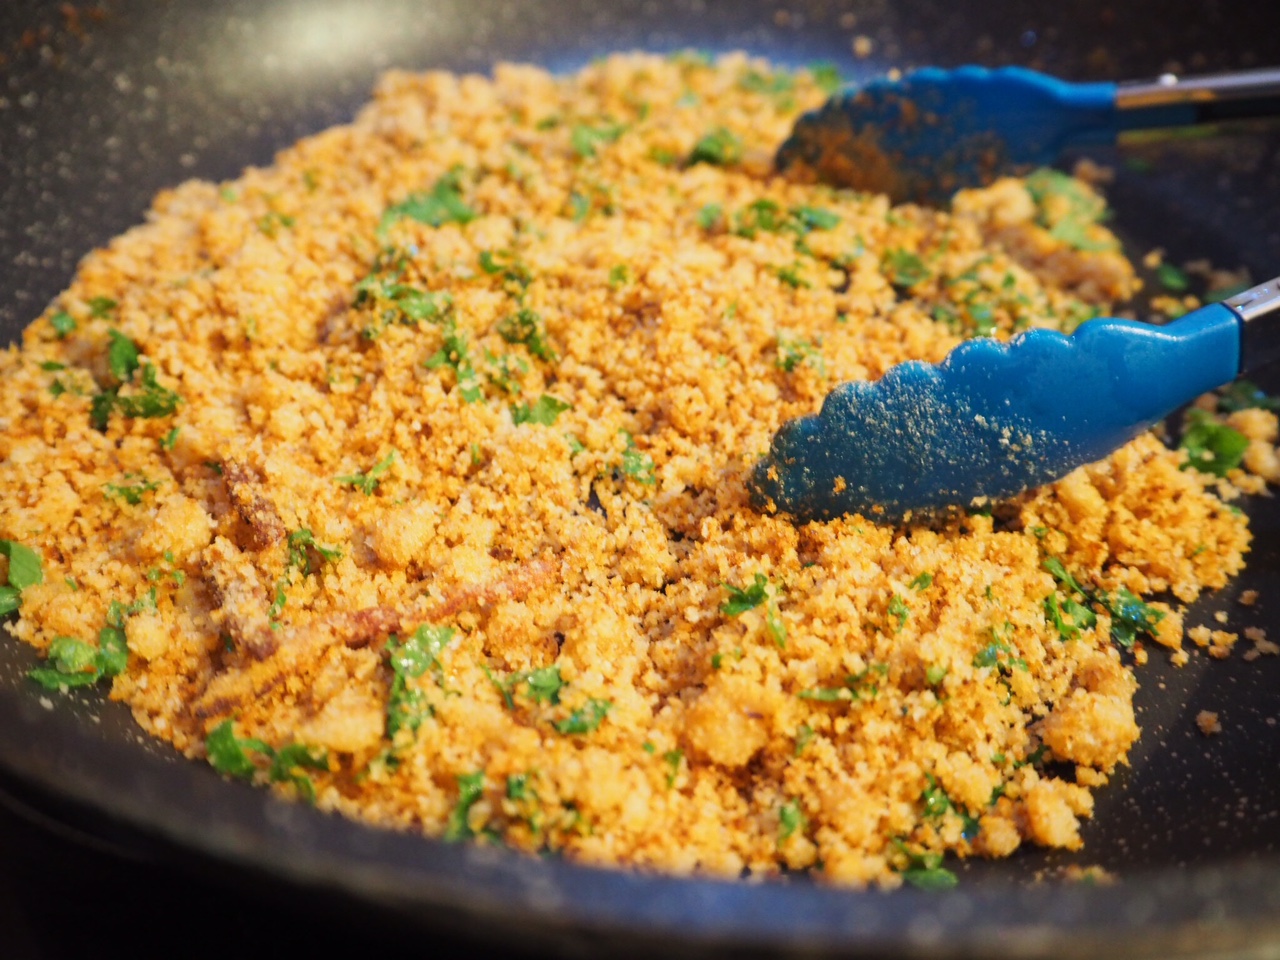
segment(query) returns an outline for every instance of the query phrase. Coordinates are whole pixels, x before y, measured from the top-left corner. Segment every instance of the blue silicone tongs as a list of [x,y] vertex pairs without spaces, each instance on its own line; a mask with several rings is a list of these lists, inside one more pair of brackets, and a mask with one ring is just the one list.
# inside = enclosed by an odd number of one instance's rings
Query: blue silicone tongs
[[[1084,322],[1072,336],[1038,328],[1006,344],[989,339],[966,341],[937,366],[912,361],[892,368],[877,382],[843,383],[828,395],[819,413],[782,426],[749,481],[755,504],[806,521],[856,513],[896,522],[914,512],[1002,498],[1060,478],[1078,466],[1099,460],[1191,399],[1280,358],[1280,294],[1280,277],[1219,303],[1206,306],[1162,327],[1112,318]],[[983,183],[1017,163],[1049,163],[1065,146],[1109,142],[1121,131],[1280,113],[1280,71],[1258,71],[1183,81],[1167,77],[1150,84],[1070,84],[1027,70],[966,67],[954,71],[926,70],[834,95],[823,108],[802,118],[776,158],[781,169],[807,170],[827,182],[858,187],[861,174],[900,198],[931,199],[962,186]]]
[[916,511],[1006,497],[1059,478],[1079,466],[1098,460],[1197,396],[1280,358],[1280,277],[1219,303],[1207,305],[1163,326],[1118,319],[1088,320],[1071,337],[1045,328],[1029,331],[1007,343],[989,339],[966,340],[938,366],[914,361],[893,366],[879,381],[843,383],[828,394],[818,415],[792,420],[779,430],[766,457],[756,465],[750,483],[758,505],[787,513],[802,522],[855,513],[895,522]]
[[1280,115],[1280,69],[1265,69],[1192,78],[1165,75],[1154,81],[1069,83],[1028,69],[966,66],[951,70],[924,68],[895,79],[883,78],[837,92],[819,109],[803,116],[777,154],[777,167],[841,186],[887,193],[896,201],[942,202],[958,188],[982,184],[1018,165],[1042,165],[1054,162],[1066,148],[1113,144],[1121,133]]

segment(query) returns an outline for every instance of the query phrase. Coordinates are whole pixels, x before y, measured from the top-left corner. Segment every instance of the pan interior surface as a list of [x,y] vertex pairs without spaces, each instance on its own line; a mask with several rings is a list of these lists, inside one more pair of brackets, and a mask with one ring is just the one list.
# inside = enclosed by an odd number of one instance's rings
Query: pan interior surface
[[[1138,672],[1139,745],[1098,798],[1081,854],[1023,851],[1010,861],[963,863],[956,894],[860,893],[817,887],[801,877],[763,884],[736,884],[605,871],[373,831],[230,782],[143,736],[124,707],[92,693],[47,694],[25,680],[35,654],[6,637],[0,643],[0,768],[17,782],[97,829],[236,879],[250,875],[308,897],[330,897],[426,930],[456,928],[492,939],[562,949],[604,944],[633,953],[790,949],[832,954],[1058,956],[1262,955],[1280,943],[1280,657],[1216,662],[1199,655],[1179,670],[1157,653]],[[913,65],[1020,64],[1072,79],[1141,79],[1173,68],[1195,73],[1280,63],[1280,9],[1246,10],[1187,2],[1082,3],[1045,11],[1007,0],[981,4],[919,3],[463,2],[247,0],[218,4],[109,0],[91,9],[24,0],[0,9],[0,150],[7,176],[0,185],[0,327],[10,342],[68,282],[80,257],[140,220],[154,192],[190,177],[227,179],[307,134],[349,119],[386,68],[485,71],[498,60],[521,60],[569,70],[611,50],[744,49],[790,66],[828,59],[854,80]],[[1218,136],[1146,141],[1091,155],[1117,172],[1107,193],[1131,258],[1160,246],[1173,263],[1200,258],[1270,277],[1280,262],[1280,138],[1265,124],[1222,130]],[[1246,505],[1255,539],[1245,574],[1192,608],[1187,624],[1255,626],[1280,634],[1280,506],[1259,497]],[[1100,865],[1121,879],[1114,887],[1032,882],[1072,866]],[[1220,713],[1224,730],[1212,740],[1201,736],[1194,720],[1202,709]],[[1243,591],[1257,591],[1257,605],[1239,605]],[[1280,377],[1259,379],[1274,392]]]

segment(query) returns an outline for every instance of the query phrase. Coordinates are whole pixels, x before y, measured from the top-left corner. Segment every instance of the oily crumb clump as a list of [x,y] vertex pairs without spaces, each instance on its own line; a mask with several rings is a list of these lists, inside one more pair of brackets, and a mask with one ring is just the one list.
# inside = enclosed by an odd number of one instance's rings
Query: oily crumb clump
[[1248,522],[1150,433],[1068,478],[982,512],[893,527],[859,516],[800,526],[751,510],[745,480],[782,422],[815,411],[835,383],[876,377],[905,359],[939,360],[965,337],[1073,325],[1131,296],[1137,284],[1086,184],[1052,175],[966,192],[944,211],[778,178],[770,160],[798,114],[824,100],[817,78],[745,58],[613,56],[568,77],[502,64],[492,77],[389,73],[354,123],[312,136],[229,184],[188,183],[159,195],[146,222],[85,259],[72,285],[0,360],[0,535],[40,554],[44,582],[25,587],[12,633],[60,662],[66,636],[91,646],[121,633],[129,655],[110,688],[146,729],[186,754],[374,825],[565,855],[581,862],[728,876],[808,869],[833,884],[894,886],[944,855],[1007,856],[1025,842],[1075,849],[1099,788],[1137,739],[1133,676],[1116,644],[1181,646],[1179,612],[1139,598],[1166,592],[1187,603],[1242,569]]

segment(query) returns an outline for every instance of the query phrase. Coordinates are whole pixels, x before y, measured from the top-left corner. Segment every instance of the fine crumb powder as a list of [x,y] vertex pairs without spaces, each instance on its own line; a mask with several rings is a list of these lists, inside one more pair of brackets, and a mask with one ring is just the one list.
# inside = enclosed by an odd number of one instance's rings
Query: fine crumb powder
[[[610,865],[731,877],[810,869],[824,882],[859,886],[947,880],[942,856],[1008,856],[1025,843],[1076,849],[1094,796],[1136,742],[1135,677],[1119,650],[1158,643],[1185,659],[1181,611],[1143,598],[1189,603],[1239,572],[1250,540],[1246,518],[1223,502],[1239,489],[1190,469],[1151,432],[1058,482],[980,512],[888,526],[860,516],[802,526],[752,509],[745,481],[782,422],[815,411],[838,382],[876,378],[903,360],[939,361],[964,338],[1050,325],[1065,330],[1130,298],[1137,284],[1090,185],[1050,171],[958,194],[948,209],[927,209],[776,176],[771,159],[799,114],[824,102],[827,78],[748,57],[613,55],[571,76],[501,64],[491,77],[389,72],[353,123],[313,135],[230,183],[189,182],[159,195],[145,222],[84,259],[72,284],[0,358],[0,537],[39,555],[40,583],[14,561],[22,606],[6,629],[48,656],[47,686],[103,681],[146,729],[189,757],[375,826]],[[1192,643],[1226,652],[1236,635],[1194,627]]]

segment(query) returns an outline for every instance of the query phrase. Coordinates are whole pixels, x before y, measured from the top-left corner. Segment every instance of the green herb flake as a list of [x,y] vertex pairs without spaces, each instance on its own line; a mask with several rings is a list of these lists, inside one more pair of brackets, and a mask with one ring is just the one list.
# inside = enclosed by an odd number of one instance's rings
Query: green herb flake
[[813,739],[815,735],[814,729],[805,723],[798,728],[795,737],[794,756],[799,757]]
[[857,674],[848,675],[842,685],[837,687],[819,687],[802,690],[797,695],[800,699],[831,703],[843,701],[850,702],[873,699],[878,695],[879,689],[877,678],[888,673],[888,667],[884,664],[873,664]]
[[572,404],[547,394],[543,394],[533,404],[525,403],[518,404],[511,407],[512,420],[515,425],[528,424],[534,424],[546,426],[553,426],[561,413],[572,408]]
[[108,367],[112,375],[122,383],[129,382],[139,367],[139,349],[133,341],[115,329],[110,329],[108,333],[109,340],[108,351]]
[[516,313],[503,318],[497,325],[497,332],[507,342],[513,344],[523,344],[534,357],[549,362],[554,361],[556,356],[547,339],[545,322],[540,314],[530,309],[522,308]]
[[0,555],[8,557],[7,585],[19,591],[43,583],[44,579],[40,557],[33,549],[15,541],[9,540],[0,540]]
[[618,140],[626,129],[626,125],[608,122],[598,126],[576,125],[571,129],[570,138],[572,149],[580,157],[586,159],[597,157],[597,146],[613,143]]
[[274,239],[281,228],[292,228],[296,222],[294,217],[271,209],[257,220],[257,227],[260,232],[269,238]]
[[1242,379],[1233,382],[1220,390],[1218,394],[1218,409],[1223,412],[1236,412],[1240,410],[1256,408],[1272,411],[1280,411],[1280,398],[1267,396],[1254,382]]
[[386,735],[393,743],[393,749],[400,731],[416,732],[431,711],[421,691],[410,689],[408,681],[422,676],[430,670],[439,684],[443,687],[443,671],[442,654],[456,632],[452,628],[444,626],[422,625],[409,637],[403,641],[394,636],[389,637],[384,651],[392,676],[386,710]]
[[1090,629],[1096,625],[1096,615],[1091,609],[1070,597],[1060,600],[1055,592],[1044,600],[1046,619],[1058,632],[1060,640],[1067,642],[1078,638],[1082,630]]
[[553,724],[554,728],[563,735],[584,735],[595,731],[613,708],[613,703],[606,699],[590,698],[584,706],[575,711],[568,717]]
[[168,431],[161,439],[159,443],[162,450],[167,451],[172,451],[176,443],[179,434],[180,428],[175,426]]
[[125,634],[123,629],[124,609],[114,601],[108,615],[108,625],[100,631],[97,647],[72,637],[55,637],[48,648],[46,659],[47,666],[31,670],[27,676],[49,690],[92,685],[102,679],[109,679],[121,673],[127,664],[128,652]]
[[899,872],[905,882],[919,889],[933,891],[955,888],[958,882],[956,875],[942,866],[943,854],[935,851],[916,853],[912,851],[900,840],[895,840],[894,845],[906,861],[904,866]]
[[954,808],[951,800],[932,774],[926,774],[926,786],[920,795],[924,816],[931,819],[938,818]]
[[909,587],[920,592],[927,589],[932,585],[934,579],[932,574],[928,572],[923,572],[918,575],[909,583]]
[[804,814],[798,799],[792,798],[782,805],[779,809],[779,842],[785,842],[798,832],[802,833],[807,823],[807,818]]
[[155,491],[160,486],[160,481],[148,481],[145,476],[126,473],[125,480],[134,479],[134,483],[116,484],[108,483],[103,485],[104,494],[109,498],[122,500],[129,504],[135,506],[141,504],[145,494]]
[[1165,613],[1147,604],[1124,587],[1120,587],[1105,603],[1112,616],[1111,636],[1113,641],[1126,650],[1132,649],[1138,633],[1153,635],[1159,622],[1164,618]]
[[906,290],[914,287],[930,277],[930,272],[918,255],[909,251],[898,249],[886,252],[883,262],[883,267],[891,284],[900,289]]
[[106,319],[118,306],[118,302],[111,298],[103,296],[96,296],[87,301],[91,317],[97,319]]
[[462,173],[460,169],[455,168],[440,178],[430,191],[410,194],[405,200],[388,208],[383,214],[378,227],[378,235],[383,238],[392,225],[404,218],[412,219],[436,228],[448,223],[467,224],[479,215],[463,200],[461,183]]
[[628,431],[622,431],[626,439],[626,443],[619,468],[622,474],[633,481],[645,485],[655,485],[657,481],[656,474],[656,466],[651,456],[641,451],[635,446],[634,439]]
[[721,604],[720,611],[729,617],[735,617],[766,602],[769,595],[769,580],[764,574],[757,573],[754,577],[752,584],[746,587],[737,587],[730,584],[724,584],[725,588],[730,598]]
[[807,68],[813,82],[825,93],[829,95],[837,91],[843,85],[843,78],[838,68],[834,63],[827,61],[819,61],[811,64]]
[[1239,466],[1250,443],[1246,436],[1228,425],[1217,421],[1204,410],[1192,409],[1187,414],[1179,447],[1188,454],[1183,469],[1193,468],[1223,478],[1233,469]]
[[457,776],[459,795],[446,826],[443,837],[446,842],[456,842],[472,838],[476,835],[469,822],[469,814],[471,809],[483,796],[485,774],[482,770],[471,774]]
[[744,153],[744,145],[740,137],[725,127],[719,127],[700,138],[692,149],[688,159],[690,165],[704,163],[721,166],[728,166],[740,162]]
[[668,773],[666,782],[669,790],[674,787],[684,755],[682,750],[672,749],[663,754],[663,759],[668,767]]
[[696,223],[703,231],[710,231],[716,228],[723,220],[723,206],[712,202],[701,207],[696,215]]
[[886,609],[890,615],[897,619],[897,625],[896,630],[900,632],[910,615],[909,609],[904,598],[895,593],[891,598]]
[[1175,265],[1168,263],[1162,263],[1155,269],[1155,276],[1159,283],[1167,290],[1174,293],[1183,293],[1188,290],[1190,284],[1187,275]]
[[56,335],[59,340],[64,339],[77,329],[77,323],[73,317],[65,311],[59,310],[54,313],[50,316],[49,321]]
[[926,682],[930,687],[935,687],[941,684],[950,669],[945,665],[936,664],[928,667],[925,674]]
[[379,461],[365,473],[357,473],[335,477],[335,481],[340,484],[351,486],[366,496],[372,496],[376,491],[381,481],[381,477],[388,471],[396,459],[397,452],[393,448],[383,459]]
[[827,230],[834,229],[841,221],[841,217],[834,212],[821,208],[805,206],[791,208],[791,213],[793,228],[800,232],[807,233],[814,230]]
[[[296,743],[289,744],[277,750],[259,739],[236,737],[232,719],[227,719],[210,731],[205,740],[206,755],[211,765],[222,774],[242,779],[251,779],[262,769],[270,782],[292,783],[302,798],[312,804],[315,800],[315,789],[310,777],[303,773],[303,769],[328,770],[328,757],[324,750]],[[260,754],[267,762],[265,768],[260,768],[250,753]]]
[[454,324],[451,320],[444,329],[442,347],[424,361],[424,366],[429,369],[448,367],[454,371],[458,390],[465,403],[474,403],[480,401],[484,396],[481,384],[469,357],[467,340],[464,334],[458,332]]
[[627,264],[618,264],[611,268],[608,277],[608,283],[611,288],[615,289],[630,282],[630,273]]

